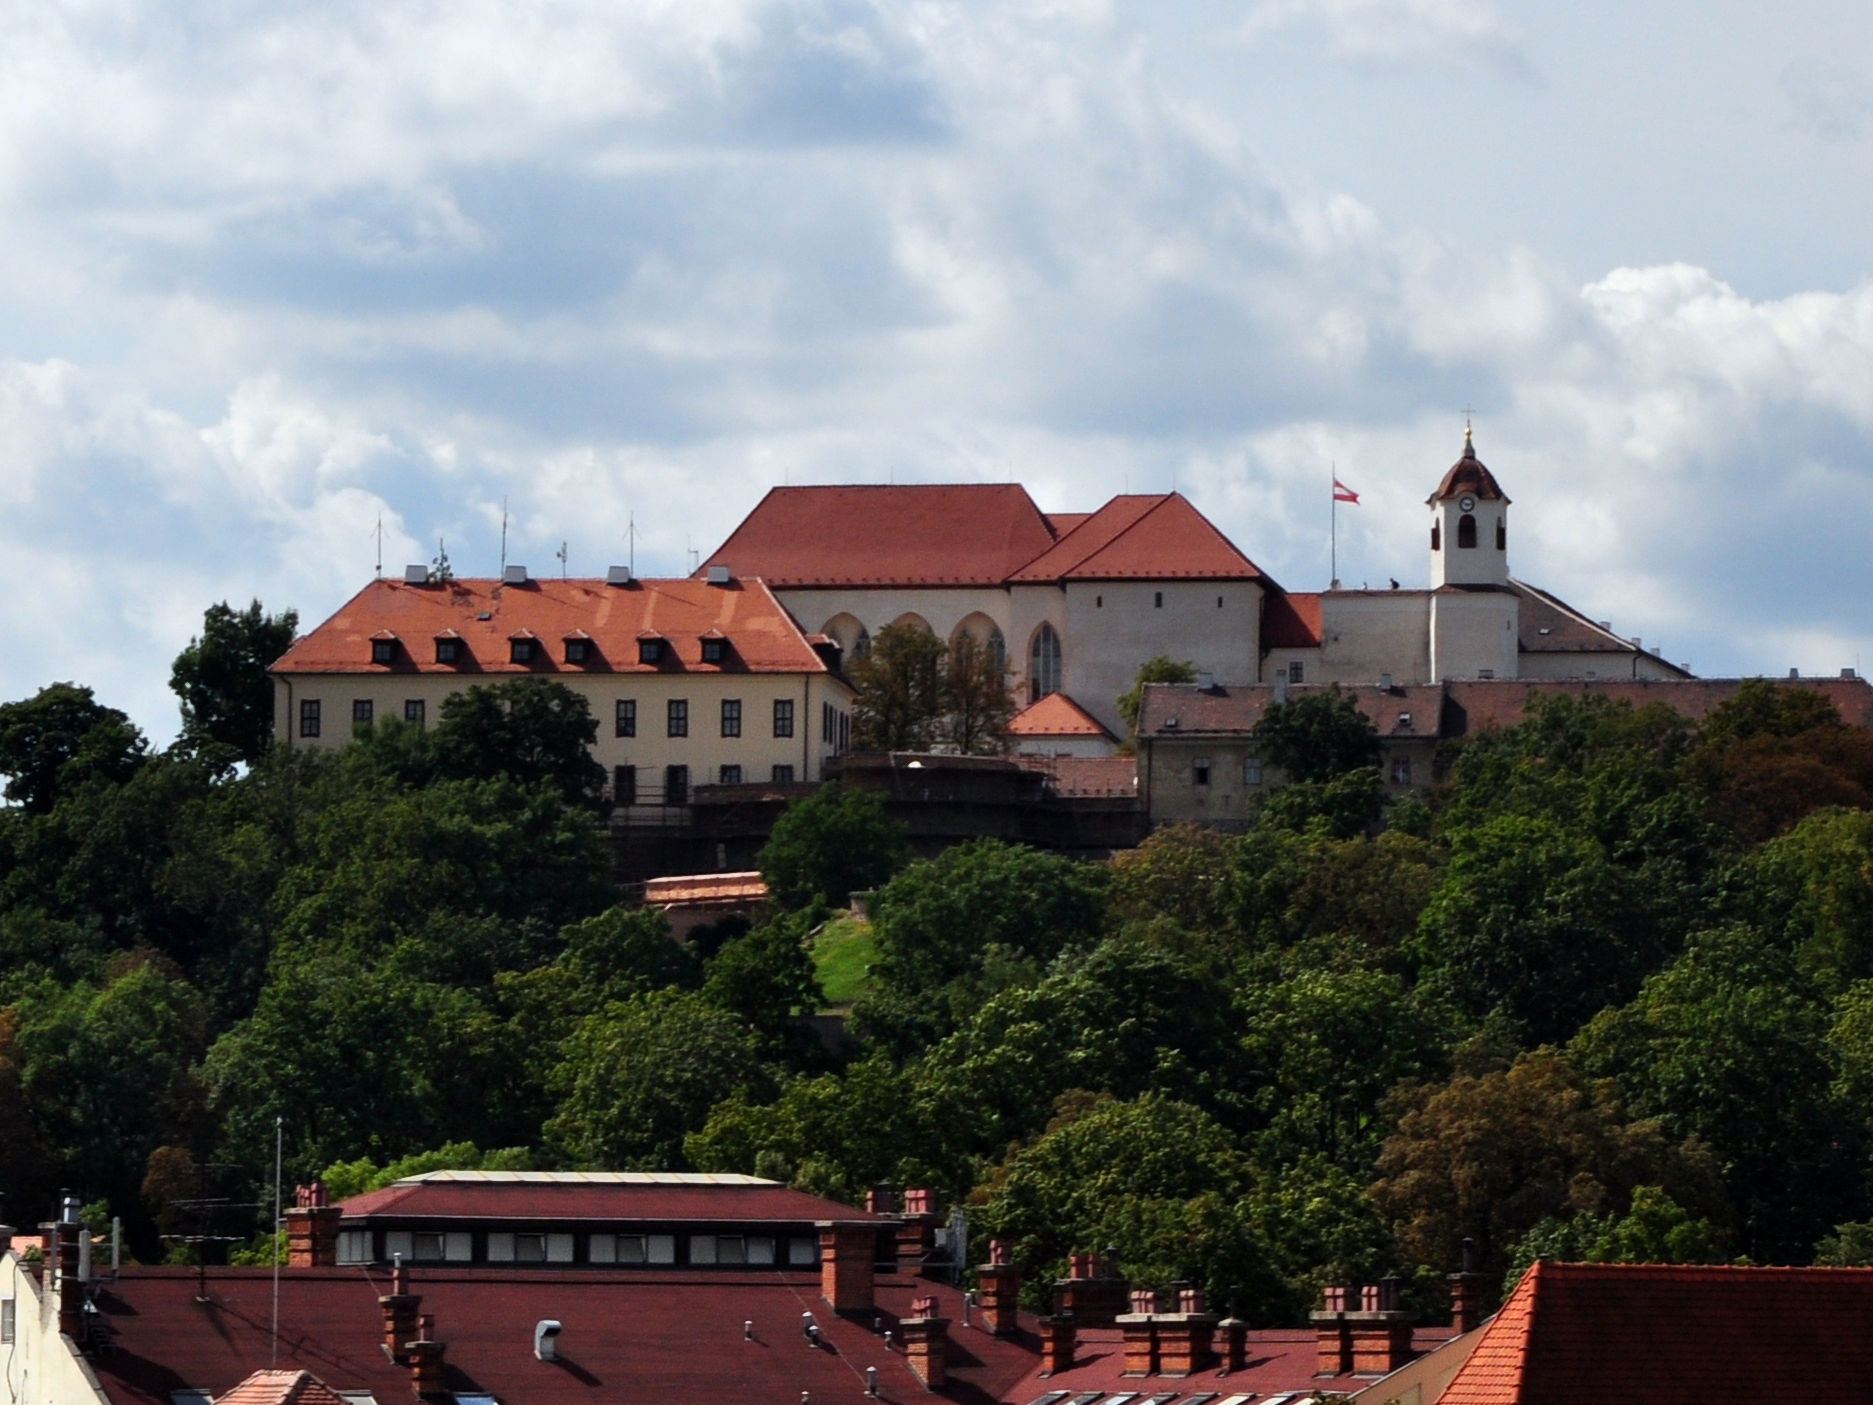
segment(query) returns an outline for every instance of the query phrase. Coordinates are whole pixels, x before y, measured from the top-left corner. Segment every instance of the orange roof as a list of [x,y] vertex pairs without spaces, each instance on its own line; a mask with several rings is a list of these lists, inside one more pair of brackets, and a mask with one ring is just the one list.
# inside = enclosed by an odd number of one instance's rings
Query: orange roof
[[349,1405],[337,1393],[308,1371],[264,1369],[255,1371],[218,1398],[215,1405]]
[[[725,587],[694,580],[640,580],[622,587],[595,580],[537,580],[517,586],[486,579],[411,586],[395,580],[375,580],[321,625],[295,643],[271,670],[277,673],[569,674],[634,672],[823,673],[827,666],[761,580],[738,580]],[[702,636],[718,630],[727,640],[726,657],[719,663],[702,662]],[[457,664],[436,661],[435,639],[459,635],[464,657]],[[530,664],[510,661],[510,642],[530,635],[542,642]],[[639,663],[639,640],[658,636],[668,642],[662,663]],[[392,663],[373,664],[372,639],[387,631],[397,638]],[[566,662],[565,639],[590,639],[588,662]]]
[[1262,643],[1264,648],[1301,648],[1318,647],[1321,641],[1321,597],[1318,592],[1294,593],[1271,591],[1265,598],[1262,623]]
[[1461,457],[1447,472],[1437,489],[1426,502],[1433,503],[1468,493],[1481,500],[1510,502],[1490,471],[1475,455],[1470,432],[1466,427],[1464,451]]
[[1023,488],[1015,484],[956,484],[948,485],[857,485],[781,487],[772,489],[703,566],[726,565],[738,573],[760,577],[775,586],[998,584],[1053,545],[1055,534]]
[[1006,729],[1008,736],[1087,736],[1110,737],[1112,733],[1064,693],[1055,692],[1023,709],[1011,719]]
[[1044,515],[1056,538],[1064,535],[1080,525],[1093,514],[1085,512],[1046,513]]
[[1441,1405],[1550,1405],[1586,1401],[1644,1401],[1656,1405],[1865,1398],[1873,1392],[1873,1337],[1863,1327],[1873,1314],[1873,1269],[1536,1263],[1522,1279],[1437,1402]]
[[645,884],[645,901],[647,905],[661,907],[763,901],[769,894],[764,880],[757,870],[670,876],[648,879]]
[[1264,574],[1179,493],[1117,496],[1072,529],[1058,543],[1013,574],[1012,580],[1027,582],[1081,580],[1205,578],[1212,579],[1262,579]]

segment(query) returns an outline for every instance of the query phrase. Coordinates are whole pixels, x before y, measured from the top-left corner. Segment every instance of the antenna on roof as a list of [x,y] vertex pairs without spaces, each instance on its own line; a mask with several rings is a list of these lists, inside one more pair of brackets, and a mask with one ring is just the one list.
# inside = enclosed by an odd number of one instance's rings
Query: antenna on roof
[[446,551],[446,544],[440,536],[438,553],[432,564],[432,570],[434,578],[438,583],[445,584],[452,580],[452,569]]
[[626,535],[627,541],[628,564],[635,578],[635,559],[634,555],[635,543],[638,535],[635,526],[634,509],[628,515],[627,531]]
[[273,1239],[271,1251],[273,1273],[272,1278],[271,1364],[277,1370],[281,1243],[283,1222],[281,1181],[282,1177],[283,1117],[276,1115],[276,1145],[274,1187],[275,1194],[274,1203]]
[[508,512],[508,500],[506,494],[503,497],[501,527],[500,550],[500,559],[501,575],[505,577],[507,542]]
[[382,551],[383,535],[382,515],[380,510],[378,514],[375,528],[376,548],[375,578],[382,579],[383,555]]
[[690,543],[687,548],[688,569],[691,574],[699,567],[699,552],[693,545],[693,535],[686,535],[686,541]]
[[562,579],[566,578],[567,574],[568,552],[568,543],[563,539],[561,546],[555,555],[562,568]]

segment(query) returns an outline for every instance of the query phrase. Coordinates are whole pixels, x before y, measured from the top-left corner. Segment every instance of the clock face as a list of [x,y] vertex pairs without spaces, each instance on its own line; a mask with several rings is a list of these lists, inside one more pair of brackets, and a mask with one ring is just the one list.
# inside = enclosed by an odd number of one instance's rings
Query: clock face
[[1460,498],[1458,504],[1461,510],[1467,513],[1474,509],[1476,501],[1474,497],[1466,494]]

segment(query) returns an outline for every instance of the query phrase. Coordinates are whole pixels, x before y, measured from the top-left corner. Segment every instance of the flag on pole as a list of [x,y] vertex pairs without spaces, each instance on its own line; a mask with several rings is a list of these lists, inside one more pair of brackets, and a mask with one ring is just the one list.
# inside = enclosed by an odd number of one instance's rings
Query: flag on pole
[[1359,503],[1359,497],[1357,493],[1346,486],[1337,477],[1333,477],[1333,498],[1335,502]]

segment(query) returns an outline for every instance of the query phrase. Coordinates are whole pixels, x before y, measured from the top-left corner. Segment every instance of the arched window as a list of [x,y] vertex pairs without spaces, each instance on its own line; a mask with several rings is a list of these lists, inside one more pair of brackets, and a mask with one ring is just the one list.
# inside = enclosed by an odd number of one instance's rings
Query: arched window
[[1036,702],[1048,695],[1061,690],[1061,647],[1059,638],[1051,624],[1043,623],[1033,635],[1030,651],[1029,674],[1030,702]]
[[1007,651],[1004,637],[999,627],[991,626],[985,644],[985,649],[994,667],[998,670],[1005,670]]
[[1439,523],[1433,522],[1431,529],[1431,550],[1435,552],[1440,550],[1441,544],[1441,531]]
[[858,631],[852,646],[852,657],[856,660],[862,660],[868,658],[871,652],[871,637],[868,630],[861,626]]
[[1506,519],[1499,519],[1496,526],[1496,550],[1501,551],[1506,550]]
[[1457,538],[1458,549],[1474,549],[1477,545],[1477,528],[1473,514],[1465,513],[1458,519]]

